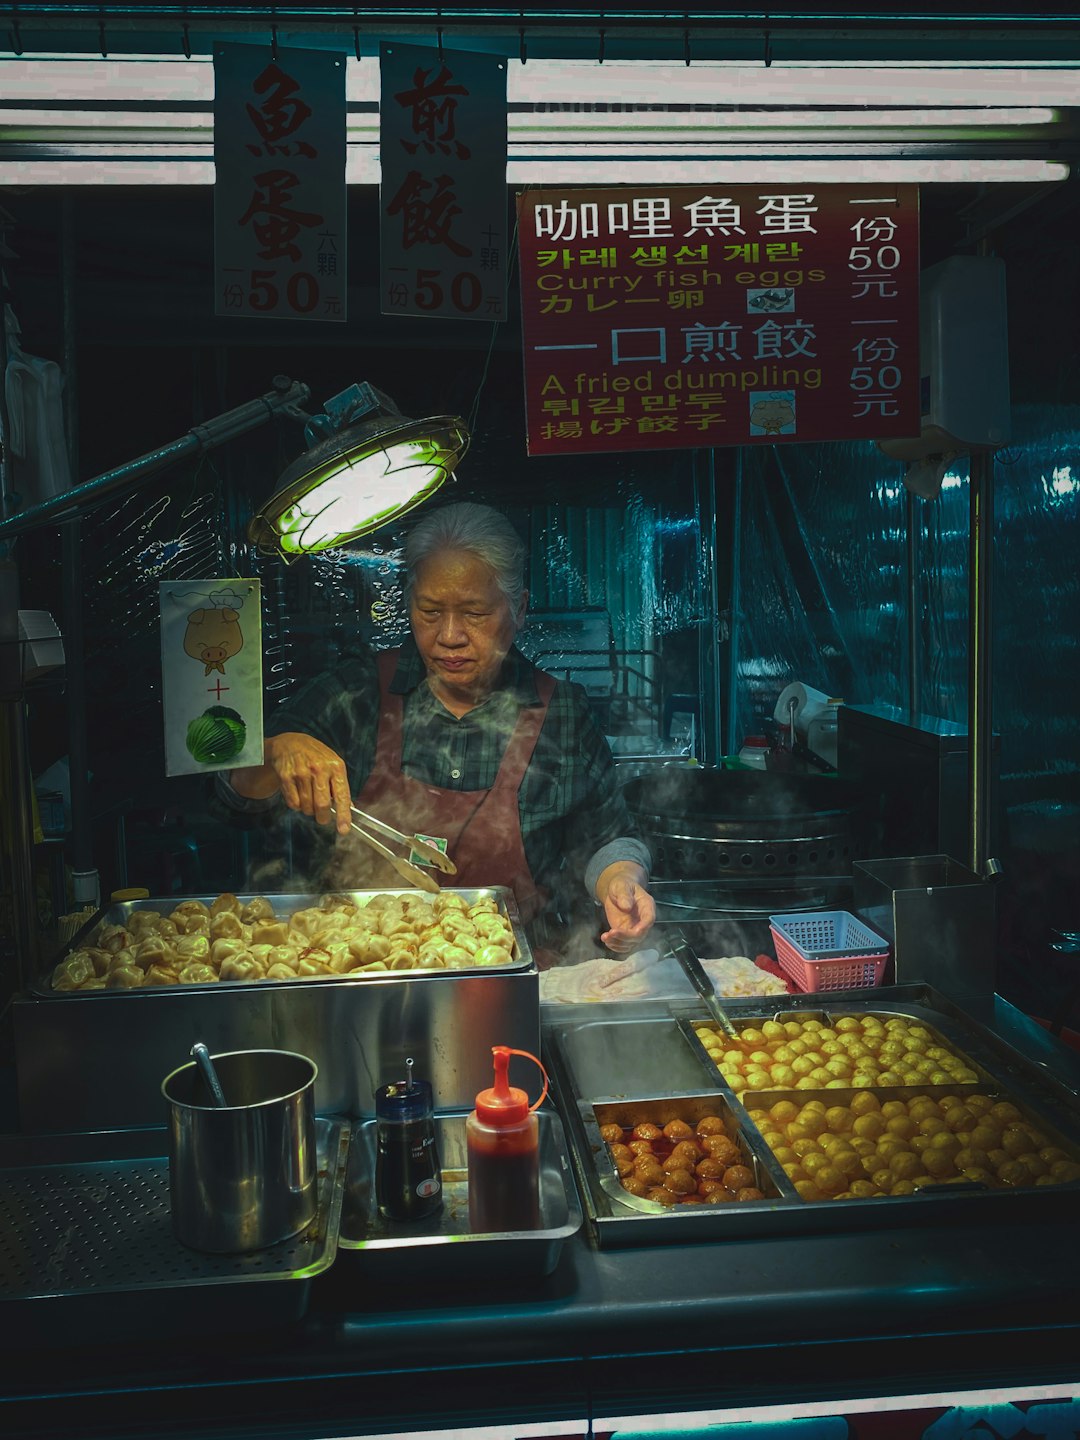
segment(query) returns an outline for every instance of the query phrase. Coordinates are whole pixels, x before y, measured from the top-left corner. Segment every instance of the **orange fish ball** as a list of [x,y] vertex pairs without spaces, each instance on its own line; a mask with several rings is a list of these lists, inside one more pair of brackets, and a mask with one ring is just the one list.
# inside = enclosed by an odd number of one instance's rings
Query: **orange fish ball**
[[[877,1140],[884,1132],[886,1123],[878,1111],[859,1112],[853,1123],[853,1133],[859,1137]],[[854,1100],[851,1108],[855,1110]]]
[[961,1148],[954,1156],[953,1160],[957,1169],[968,1172],[974,1169],[989,1172],[989,1158],[985,1151],[969,1146]]
[[955,1169],[951,1155],[945,1150],[929,1146],[918,1158],[924,1172],[929,1176],[935,1179],[942,1179],[952,1175]]
[[784,1124],[794,1119],[799,1113],[799,1107],[791,1100],[781,1100],[773,1104],[769,1111],[772,1118],[779,1123]]

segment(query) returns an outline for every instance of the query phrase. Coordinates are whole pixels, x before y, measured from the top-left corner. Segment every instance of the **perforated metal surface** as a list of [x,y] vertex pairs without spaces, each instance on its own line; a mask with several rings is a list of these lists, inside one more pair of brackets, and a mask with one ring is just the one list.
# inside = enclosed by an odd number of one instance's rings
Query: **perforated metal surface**
[[0,1171],[0,1299],[17,1299],[258,1280],[307,1278],[330,1264],[337,1248],[347,1132],[342,1123],[319,1121],[319,1200],[316,1221],[299,1235],[262,1251],[239,1255],[213,1255],[192,1251],[175,1239],[171,1228],[168,1163],[165,1157],[21,1167]]

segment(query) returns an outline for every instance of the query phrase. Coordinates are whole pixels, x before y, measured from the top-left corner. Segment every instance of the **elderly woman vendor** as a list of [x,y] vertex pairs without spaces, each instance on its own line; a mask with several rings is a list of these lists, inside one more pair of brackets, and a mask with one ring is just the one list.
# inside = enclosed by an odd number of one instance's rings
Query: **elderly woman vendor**
[[339,889],[400,885],[382,861],[350,834],[351,803],[401,830],[444,841],[457,868],[454,887],[507,886],[513,890],[524,921],[531,922],[548,907],[562,872],[575,872],[607,915],[601,941],[616,954],[635,949],[654,921],[655,907],[647,888],[650,852],[632,832],[609,747],[588,708],[582,689],[537,670],[512,644],[526,613],[523,545],[506,517],[484,505],[454,504],[427,514],[410,532],[405,550],[406,592],[413,640],[401,649],[355,659],[316,679],[277,709],[267,726],[264,765],[232,771],[228,785],[246,809],[273,805],[279,793],[287,806],[337,830],[338,837],[324,881]]

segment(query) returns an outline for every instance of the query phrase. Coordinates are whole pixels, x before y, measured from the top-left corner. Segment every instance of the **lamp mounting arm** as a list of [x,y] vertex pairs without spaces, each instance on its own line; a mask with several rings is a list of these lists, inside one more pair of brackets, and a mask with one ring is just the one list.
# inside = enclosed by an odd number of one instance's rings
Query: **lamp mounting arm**
[[0,522],[0,540],[12,538],[46,524],[59,523],[75,518],[109,496],[128,490],[144,477],[195,452],[205,452],[259,427],[278,414],[306,423],[311,417],[300,408],[310,397],[310,387],[284,376],[274,378],[272,391],[192,428],[183,436],[95,478]]

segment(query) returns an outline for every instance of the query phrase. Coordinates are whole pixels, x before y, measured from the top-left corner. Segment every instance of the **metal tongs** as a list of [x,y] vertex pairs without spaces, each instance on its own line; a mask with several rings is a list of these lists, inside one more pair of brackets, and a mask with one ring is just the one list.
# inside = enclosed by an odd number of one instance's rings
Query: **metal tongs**
[[457,866],[435,846],[414,836],[406,835],[355,806],[351,806],[353,818],[351,827],[363,841],[390,863],[393,868],[407,883],[433,894],[440,894],[440,886],[429,873],[398,854],[368,832],[373,830],[386,838],[415,852],[445,875],[457,874]]
[[720,1003],[714,988],[695,951],[684,936],[680,935],[670,952],[679,962],[683,970],[706,1005],[712,1017],[735,1044],[745,1049],[744,1043],[730,1018]]

